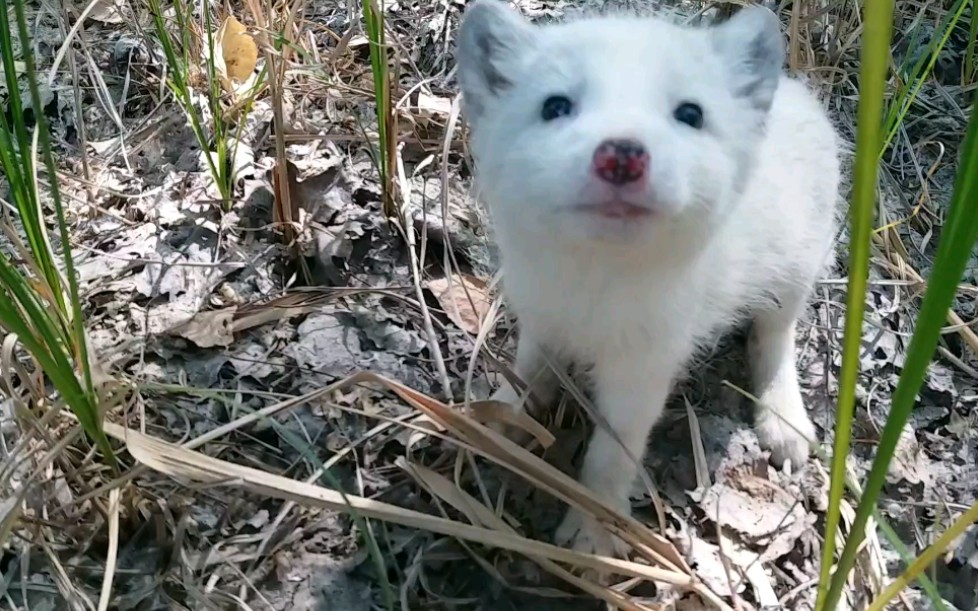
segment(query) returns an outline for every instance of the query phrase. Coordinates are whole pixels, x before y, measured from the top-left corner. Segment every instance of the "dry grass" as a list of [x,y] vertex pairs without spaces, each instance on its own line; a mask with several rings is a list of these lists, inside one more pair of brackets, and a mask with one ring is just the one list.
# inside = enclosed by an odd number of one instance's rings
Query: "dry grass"
[[[814,585],[774,564],[733,576],[722,533],[717,538],[729,584],[748,582],[751,588],[719,590],[700,577],[677,544],[668,500],[647,480],[655,508],[654,521],[621,516],[550,462],[555,437],[531,421],[519,420],[540,442],[529,452],[482,426],[492,411],[462,398],[487,384],[487,372],[508,361],[505,313],[466,278],[487,273],[477,215],[459,204],[454,194],[468,180],[464,127],[459,119],[450,46],[461,8],[448,1],[401,2],[386,15],[393,136],[389,185],[370,160],[378,129],[371,104],[376,97],[359,4],[235,2],[230,11],[251,30],[265,69],[250,119],[234,132],[265,171],[239,181],[231,213],[209,203],[207,172],[185,170],[178,154],[151,152],[181,134],[182,113],[164,87],[165,67],[141,2],[94,0],[77,12],[36,7],[38,60],[78,121],[74,136],[57,131],[67,114],[53,113],[65,172],[57,177],[76,224],[73,248],[126,264],[86,281],[85,311],[107,373],[124,385],[124,404],[108,413],[107,431],[120,449],[121,475],[104,466],[69,414],[53,407],[42,378],[21,366],[6,343],[0,363],[5,402],[0,475],[5,609],[56,599],[71,609],[232,608],[250,609],[313,608],[314,591],[335,579],[334,608],[364,604],[354,594],[363,582],[376,589],[374,600],[390,608],[479,607],[472,587],[439,582],[439,570],[461,579],[463,564],[499,589],[550,601],[560,587],[624,609],[666,608],[695,594],[707,608],[747,609],[777,584],[781,605],[804,601]],[[920,90],[883,161],[887,205],[881,210],[877,270],[895,298],[911,304],[925,276],[929,236],[939,227],[957,142],[954,119],[971,111],[974,81],[936,76]],[[424,384],[393,381],[390,366],[350,375],[283,360],[303,317],[324,311],[363,317],[370,308],[386,308],[424,347],[399,358]],[[817,84],[850,141],[857,93],[859,18],[855,2],[809,0],[780,11],[790,36],[789,63]],[[520,513],[545,496],[596,515],[635,552],[629,561],[578,554],[547,544],[535,517]],[[217,244],[205,257],[162,260],[165,253],[111,247],[150,221],[165,241],[193,226],[205,226]],[[975,377],[974,286],[963,285],[962,308],[950,313],[946,353],[964,378]],[[166,292],[166,273],[211,269],[217,281],[188,276],[186,290],[201,292],[192,317],[173,328],[153,324],[154,307],[177,296]],[[317,210],[334,205],[336,216],[362,209],[384,220],[363,230],[361,217],[345,216],[344,230],[368,233],[369,254],[316,249],[329,227]],[[854,601],[882,589],[888,569],[877,536],[871,535],[852,586]],[[952,6],[904,1],[896,6],[905,39],[911,25],[938,23]],[[712,486],[696,412],[688,410],[700,489]],[[245,214],[262,183],[273,196],[274,216]],[[225,354],[214,386],[201,383],[206,354]],[[446,279],[456,311],[431,296],[432,279]],[[260,278],[247,295],[235,295],[234,269]],[[123,279],[154,269],[149,294],[132,289]],[[240,118],[244,98],[222,100],[227,122]],[[946,55],[968,67],[962,41],[952,38]],[[185,220],[168,225],[160,208],[175,202]],[[588,402],[578,389],[553,417]],[[190,33],[199,59],[204,45],[199,28]],[[245,374],[245,365],[269,367],[268,375]],[[349,195],[340,205],[323,194],[339,190]],[[708,3],[695,5],[704,12],[732,8]],[[536,11],[559,3],[526,1]],[[344,581],[357,565],[359,581]],[[824,332],[830,352],[838,340]],[[394,197],[396,215],[381,193]]]

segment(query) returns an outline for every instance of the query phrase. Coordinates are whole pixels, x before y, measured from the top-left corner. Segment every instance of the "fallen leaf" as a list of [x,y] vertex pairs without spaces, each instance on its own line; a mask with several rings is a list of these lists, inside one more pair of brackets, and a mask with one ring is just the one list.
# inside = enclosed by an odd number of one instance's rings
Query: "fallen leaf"
[[129,307],[136,322],[141,323],[145,321],[149,326],[141,331],[152,334],[167,332],[191,321],[205,305],[212,292],[230,272],[241,267],[241,263],[232,262],[224,263],[213,263],[211,252],[197,243],[192,243],[180,253],[158,246],[155,256],[160,261],[145,265],[144,270],[133,279],[133,289],[144,296],[154,298],[169,296],[169,300],[149,307],[149,311],[135,302],[130,302]]
[[452,103],[451,99],[444,97],[429,95],[421,91],[418,95],[418,109],[424,113],[434,115],[449,115],[451,111]]
[[288,182],[288,195],[289,203],[287,215],[285,204],[285,193],[279,179],[278,166],[270,171],[274,194],[273,221],[283,232],[287,243],[291,243],[296,237],[296,231],[301,219],[301,209],[312,214],[325,196],[338,182],[340,176],[339,167],[331,166],[321,173],[309,177],[299,182],[299,170],[291,161],[285,160]]
[[724,481],[718,482],[704,492],[702,499],[696,499],[703,510],[711,520],[717,521],[725,527],[732,528],[752,539],[767,537],[792,524],[796,518],[792,511],[795,501],[788,493],[771,483],[744,472],[734,472]]
[[100,250],[82,251],[76,260],[76,271],[81,282],[93,285],[91,290],[98,291],[108,290],[99,280],[113,279],[123,274],[129,269],[137,265],[138,259],[150,259],[155,251],[158,243],[158,227],[152,223],[144,223],[137,226],[123,228],[117,231],[117,238],[103,245],[104,252]]
[[721,551],[718,546],[703,539],[690,529],[686,522],[679,520],[680,533],[672,537],[674,543],[695,568],[697,578],[715,592],[729,593],[732,584],[738,593],[743,591],[744,587],[743,578],[739,575],[728,575],[721,556]]
[[436,119],[443,121],[451,114],[452,102],[450,98],[435,96],[418,91],[417,106],[415,112],[409,112],[405,110],[405,116],[410,120],[425,125]]
[[428,282],[428,288],[433,292],[439,303],[450,319],[462,329],[472,334],[477,334],[486,315],[491,306],[491,300],[488,294],[488,289],[485,281],[476,277],[465,274],[459,274],[451,279],[447,278],[436,279]]
[[351,38],[348,44],[348,48],[356,48],[360,47],[369,46],[370,40],[366,36],[358,35]]
[[220,61],[215,63],[219,68],[225,88],[230,92],[234,92],[234,83],[244,83],[252,76],[257,65],[258,51],[257,45],[251,35],[247,33],[246,27],[237,20],[233,15],[229,15],[219,29],[216,36],[216,44],[220,52]]
[[[88,13],[87,18],[91,20],[109,24],[116,24],[123,23],[125,19],[122,6],[114,0],[96,0],[94,5]],[[86,3],[81,3],[83,8]]]
[[912,425],[908,422],[902,430],[894,452],[893,459],[890,463],[887,474],[887,480],[891,483],[896,483],[902,480],[912,484],[930,484],[932,477],[929,460],[918,442]]
[[176,334],[192,341],[198,346],[202,348],[217,346],[229,346],[234,340],[232,328],[232,322],[236,308],[232,307],[219,310],[202,312],[198,313],[194,318],[185,324],[174,330]]
[[799,539],[812,527],[813,517],[806,511],[801,503],[785,490],[773,482],[758,477],[745,470],[738,469],[716,474],[719,481],[705,491],[686,492],[698,504],[708,520],[737,534],[744,544],[756,546],[763,550],[760,558],[765,562],[778,558],[791,551]]
[[368,361],[366,350],[362,345],[360,336],[352,325],[348,315],[331,311],[323,311],[307,317],[297,328],[297,340],[282,350],[300,367],[337,376],[349,375],[357,370],[360,362]]

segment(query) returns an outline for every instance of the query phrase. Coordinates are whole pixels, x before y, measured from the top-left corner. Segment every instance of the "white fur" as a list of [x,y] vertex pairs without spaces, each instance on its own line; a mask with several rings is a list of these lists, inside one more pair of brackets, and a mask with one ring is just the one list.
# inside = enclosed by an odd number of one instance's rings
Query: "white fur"
[[[686,28],[657,17],[599,16],[544,26],[530,25],[499,0],[477,0],[470,5],[459,36],[459,71],[480,192],[491,213],[502,258],[504,293],[521,323],[515,370],[545,401],[554,395],[555,381],[539,351],[592,365],[597,407],[622,443],[597,426],[584,460],[580,481],[627,513],[628,495],[652,427],[659,418],[676,377],[693,353],[746,316],[754,321],[750,345],[755,391],[764,405],[756,413],[758,435],[777,463],[805,461],[815,433],[800,395],[795,363],[794,327],[832,248],[840,167],[836,134],[822,107],[803,84],[782,74],[783,44],[775,16],[764,9],[746,9],[722,26]],[[581,214],[570,207],[609,196],[607,188],[590,171],[592,154],[602,140],[623,137],[639,139],[651,154],[648,191],[635,196],[656,211],[651,218],[624,220]],[[558,531],[557,539],[581,549],[610,553],[617,542],[588,518],[571,511]],[[544,98],[564,94],[576,102],[573,115],[545,123],[539,114]],[[689,100],[703,107],[704,128],[697,131],[673,119],[674,107]],[[494,398],[516,404],[521,397],[506,383]]]

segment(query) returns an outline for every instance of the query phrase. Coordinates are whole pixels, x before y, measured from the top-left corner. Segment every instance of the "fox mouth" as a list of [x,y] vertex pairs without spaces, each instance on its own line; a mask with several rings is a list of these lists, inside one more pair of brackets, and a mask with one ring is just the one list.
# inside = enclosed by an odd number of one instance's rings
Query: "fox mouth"
[[654,210],[647,206],[624,201],[619,199],[613,199],[596,203],[581,204],[573,207],[575,211],[610,219],[636,219],[648,217],[654,215]]

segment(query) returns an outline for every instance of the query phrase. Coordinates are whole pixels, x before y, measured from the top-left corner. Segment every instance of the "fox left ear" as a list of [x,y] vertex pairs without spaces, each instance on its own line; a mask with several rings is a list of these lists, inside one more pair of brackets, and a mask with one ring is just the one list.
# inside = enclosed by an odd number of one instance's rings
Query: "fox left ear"
[[782,70],[785,57],[785,46],[778,18],[771,10],[758,6],[752,6],[740,10],[729,19],[711,29],[713,47],[728,64],[732,71],[734,92],[736,96],[749,99],[756,108],[765,112],[770,109]]
[[514,9],[503,0],[474,0],[465,11],[458,33],[457,52],[458,76],[462,92],[463,109],[471,120],[478,120],[492,100],[513,86],[513,66],[520,56],[532,42],[532,26]]

